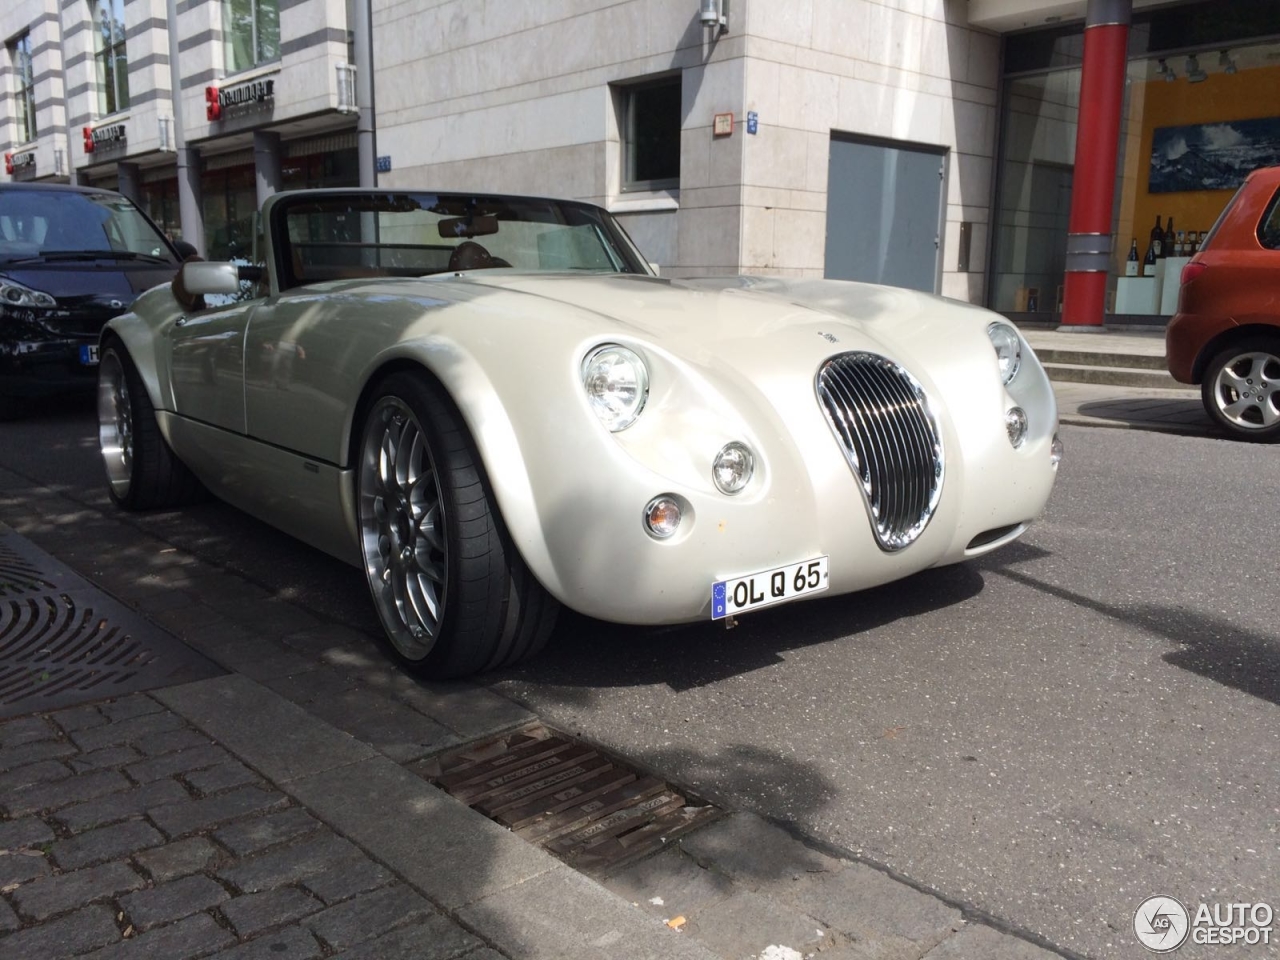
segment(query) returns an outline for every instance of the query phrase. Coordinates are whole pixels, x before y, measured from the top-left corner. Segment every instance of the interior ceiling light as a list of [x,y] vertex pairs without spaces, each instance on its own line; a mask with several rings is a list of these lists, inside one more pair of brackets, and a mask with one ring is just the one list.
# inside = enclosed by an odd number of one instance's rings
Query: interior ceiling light
[[1237,66],[1234,60],[1230,56],[1228,50],[1221,50],[1219,58],[1219,66],[1226,75],[1233,75],[1237,73]]
[[1187,57],[1185,69],[1189,83],[1198,83],[1203,81],[1207,78],[1207,74],[1200,68],[1197,56],[1193,54]]
[[1162,76],[1166,82],[1174,82],[1176,76],[1173,71],[1168,65],[1165,59],[1158,59],[1159,69],[1158,73]]

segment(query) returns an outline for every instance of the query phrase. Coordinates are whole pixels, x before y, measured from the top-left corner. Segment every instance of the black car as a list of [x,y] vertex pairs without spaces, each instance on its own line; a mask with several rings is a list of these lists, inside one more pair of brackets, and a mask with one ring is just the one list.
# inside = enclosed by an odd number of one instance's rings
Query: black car
[[145,290],[172,280],[183,256],[139,208],[121,194],[91,188],[37,184],[0,184],[0,417],[18,415],[38,398],[74,392],[92,393],[97,385],[98,337],[105,321],[129,309],[135,298]]

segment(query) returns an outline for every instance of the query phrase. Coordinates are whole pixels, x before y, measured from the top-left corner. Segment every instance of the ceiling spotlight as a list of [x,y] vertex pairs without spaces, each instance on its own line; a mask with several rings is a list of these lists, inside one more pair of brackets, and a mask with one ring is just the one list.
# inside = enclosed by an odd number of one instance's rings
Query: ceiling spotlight
[[1163,77],[1166,82],[1174,82],[1176,78],[1174,71],[1168,65],[1165,59],[1158,59],[1159,69],[1158,74]]
[[1207,79],[1207,74],[1200,68],[1197,56],[1193,54],[1187,57],[1185,66],[1188,82],[1193,83],[1198,83]]
[[1235,75],[1237,72],[1237,66],[1234,60],[1230,56],[1228,50],[1221,50],[1219,58],[1219,66],[1226,75]]

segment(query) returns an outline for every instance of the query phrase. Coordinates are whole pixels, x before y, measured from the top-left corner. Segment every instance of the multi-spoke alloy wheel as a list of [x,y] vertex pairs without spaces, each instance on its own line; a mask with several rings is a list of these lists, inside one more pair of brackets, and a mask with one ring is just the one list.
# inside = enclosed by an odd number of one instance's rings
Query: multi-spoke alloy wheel
[[176,506],[200,499],[205,494],[202,485],[169,448],[160,430],[152,402],[138,370],[122,343],[110,336],[102,349],[99,371],[98,392],[99,444],[112,499],[125,509],[136,510]]
[[362,428],[355,448],[358,522],[364,565],[376,611],[395,655],[414,669],[433,676],[458,676],[511,664],[541,649],[553,626],[559,606],[530,573],[509,539],[493,499],[480,456],[454,403],[440,385],[423,373],[400,372],[387,376],[375,388],[361,421]]
[[1222,352],[1212,361],[1207,369],[1203,387],[1203,398],[1207,412],[1227,431],[1240,438],[1263,441],[1280,440],[1280,345],[1265,341],[1248,341]]
[[109,350],[100,362],[98,394],[99,436],[101,453],[112,491],[119,498],[127,497],[132,477],[133,461],[133,430],[129,391],[124,368],[119,355],[115,350]]
[[439,636],[448,594],[448,548],[445,530],[446,519],[440,486],[422,426],[408,406],[396,396],[379,399],[371,412],[364,436],[360,464],[360,518],[364,559],[377,611],[392,644],[407,660],[420,661],[428,654]]

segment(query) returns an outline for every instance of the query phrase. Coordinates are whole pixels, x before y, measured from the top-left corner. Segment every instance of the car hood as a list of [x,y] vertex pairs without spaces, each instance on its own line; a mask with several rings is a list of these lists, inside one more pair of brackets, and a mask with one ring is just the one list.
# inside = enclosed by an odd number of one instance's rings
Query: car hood
[[904,289],[839,281],[789,281],[784,279],[745,277],[687,280],[621,275],[586,277],[491,273],[466,277],[470,285],[525,294],[595,314],[601,321],[600,335],[634,338],[668,350],[692,362],[715,366],[727,365],[755,377],[769,377],[784,369],[802,369],[812,376],[822,359],[845,351],[871,351],[888,357],[913,370],[941,371],[955,367],[955,360],[972,355],[991,365],[995,358],[984,330],[994,316],[981,308]]
[[47,311],[34,311],[47,327],[59,333],[95,335],[107,320],[128,310],[138,295],[151,288],[171,281],[179,265],[158,264],[101,260],[31,264],[0,264],[0,275],[32,289],[50,294],[57,302],[57,308]]

